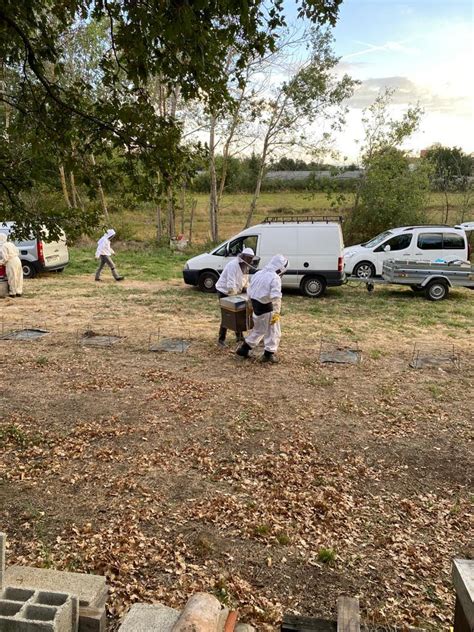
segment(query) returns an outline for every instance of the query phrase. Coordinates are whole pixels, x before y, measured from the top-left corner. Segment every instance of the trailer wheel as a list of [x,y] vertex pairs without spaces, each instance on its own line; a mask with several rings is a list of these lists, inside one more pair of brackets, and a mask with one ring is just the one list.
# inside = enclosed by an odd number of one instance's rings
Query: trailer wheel
[[449,290],[448,284],[444,281],[440,280],[433,280],[426,286],[425,291],[425,295],[428,300],[435,301],[439,301],[444,299],[448,296]]

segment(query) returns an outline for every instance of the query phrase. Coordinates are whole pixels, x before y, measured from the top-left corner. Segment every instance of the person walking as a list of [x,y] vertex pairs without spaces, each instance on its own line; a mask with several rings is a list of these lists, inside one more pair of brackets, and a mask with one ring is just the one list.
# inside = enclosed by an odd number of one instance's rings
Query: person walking
[[[215,286],[219,299],[239,294],[247,288],[248,284],[248,275],[249,267],[254,257],[254,251],[250,248],[244,248],[242,252],[225,266]],[[221,323],[218,338],[218,345],[224,348],[227,330]],[[238,342],[244,341],[243,332],[236,332],[236,337]]]
[[278,363],[275,355],[278,349],[281,337],[280,318],[282,293],[281,288],[281,278],[288,266],[288,260],[283,255],[279,254],[274,256],[266,266],[254,275],[247,292],[252,304],[254,327],[245,338],[243,343],[236,352],[239,357],[248,358],[249,352],[264,339],[264,355],[260,358],[262,362]]
[[115,253],[111,246],[111,239],[113,239],[116,234],[115,229],[109,229],[99,240],[97,246],[95,257],[100,260],[95,276],[95,281],[97,282],[101,281],[100,276],[103,269],[106,265],[110,267],[113,276],[116,281],[120,281],[125,278],[119,274],[111,257]]
[[5,265],[8,284],[9,297],[21,297],[23,292],[23,271],[18,248],[10,241],[8,241],[7,235],[3,233],[0,233],[0,264]]

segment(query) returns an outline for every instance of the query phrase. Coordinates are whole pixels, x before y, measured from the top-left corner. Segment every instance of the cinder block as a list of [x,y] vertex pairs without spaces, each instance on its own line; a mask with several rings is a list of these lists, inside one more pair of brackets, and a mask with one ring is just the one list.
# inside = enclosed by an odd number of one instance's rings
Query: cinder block
[[[77,595],[79,605],[79,628],[80,632],[88,630],[103,630],[98,623],[94,623],[87,612],[91,608],[101,610],[101,615],[97,615],[99,623],[106,618],[105,608],[108,592],[105,576],[66,572],[32,567],[14,566],[8,566],[5,577],[7,585],[17,587],[28,586],[43,592],[58,592]],[[99,625],[99,627],[89,627],[94,625]],[[84,608],[86,612],[83,618]]]
[[152,631],[161,632],[170,632],[179,617],[180,613],[173,609],[157,603],[158,604],[135,604],[131,606],[124,619],[119,629],[119,632],[148,632]]
[[79,619],[79,632],[106,632],[106,612],[104,607],[100,608],[95,608],[81,607],[79,611],[80,614]]
[[36,590],[31,588],[6,587],[0,593],[0,632],[78,632],[78,602],[77,597],[70,594],[57,592]]

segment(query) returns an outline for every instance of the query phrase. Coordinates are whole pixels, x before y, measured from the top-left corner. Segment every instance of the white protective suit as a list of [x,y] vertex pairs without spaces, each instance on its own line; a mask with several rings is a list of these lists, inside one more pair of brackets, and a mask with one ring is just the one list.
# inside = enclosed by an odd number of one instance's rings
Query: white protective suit
[[95,257],[98,259],[101,255],[110,256],[115,253],[111,246],[110,238],[116,235],[115,230],[109,229],[99,240],[97,246]]
[[264,350],[271,353],[275,353],[278,349],[281,337],[280,316],[282,294],[281,287],[281,279],[280,274],[288,267],[288,260],[284,256],[279,254],[274,256],[265,267],[254,275],[247,291],[249,298],[264,304],[272,303],[272,311],[264,314],[259,315],[253,314],[254,327],[245,339],[248,346],[252,348],[256,347],[263,338],[264,342]]
[[5,265],[8,283],[9,293],[10,297],[21,296],[23,292],[23,271],[21,261],[19,255],[19,251],[15,245],[7,240],[7,235],[0,233],[0,264]]
[[227,296],[239,294],[248,287],[248,274],[244,274],[240,265],[243,261],[242,256],[245,255],[254,256],[254,251],[250,248],[244,248],[244,250],[236,257],[227,264],[224,269],[215,286],[217,291]]

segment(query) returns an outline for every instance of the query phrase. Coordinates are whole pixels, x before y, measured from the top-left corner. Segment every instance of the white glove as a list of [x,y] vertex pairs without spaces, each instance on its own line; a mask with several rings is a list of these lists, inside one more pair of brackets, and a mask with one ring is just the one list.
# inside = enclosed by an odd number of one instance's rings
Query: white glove
[[281,298],[274,298],[276,299],[272,299],[272,303],[273,309],[272,308],[273,313],[275,313],[280,314],[281,310],[281,306],[282,302]]

